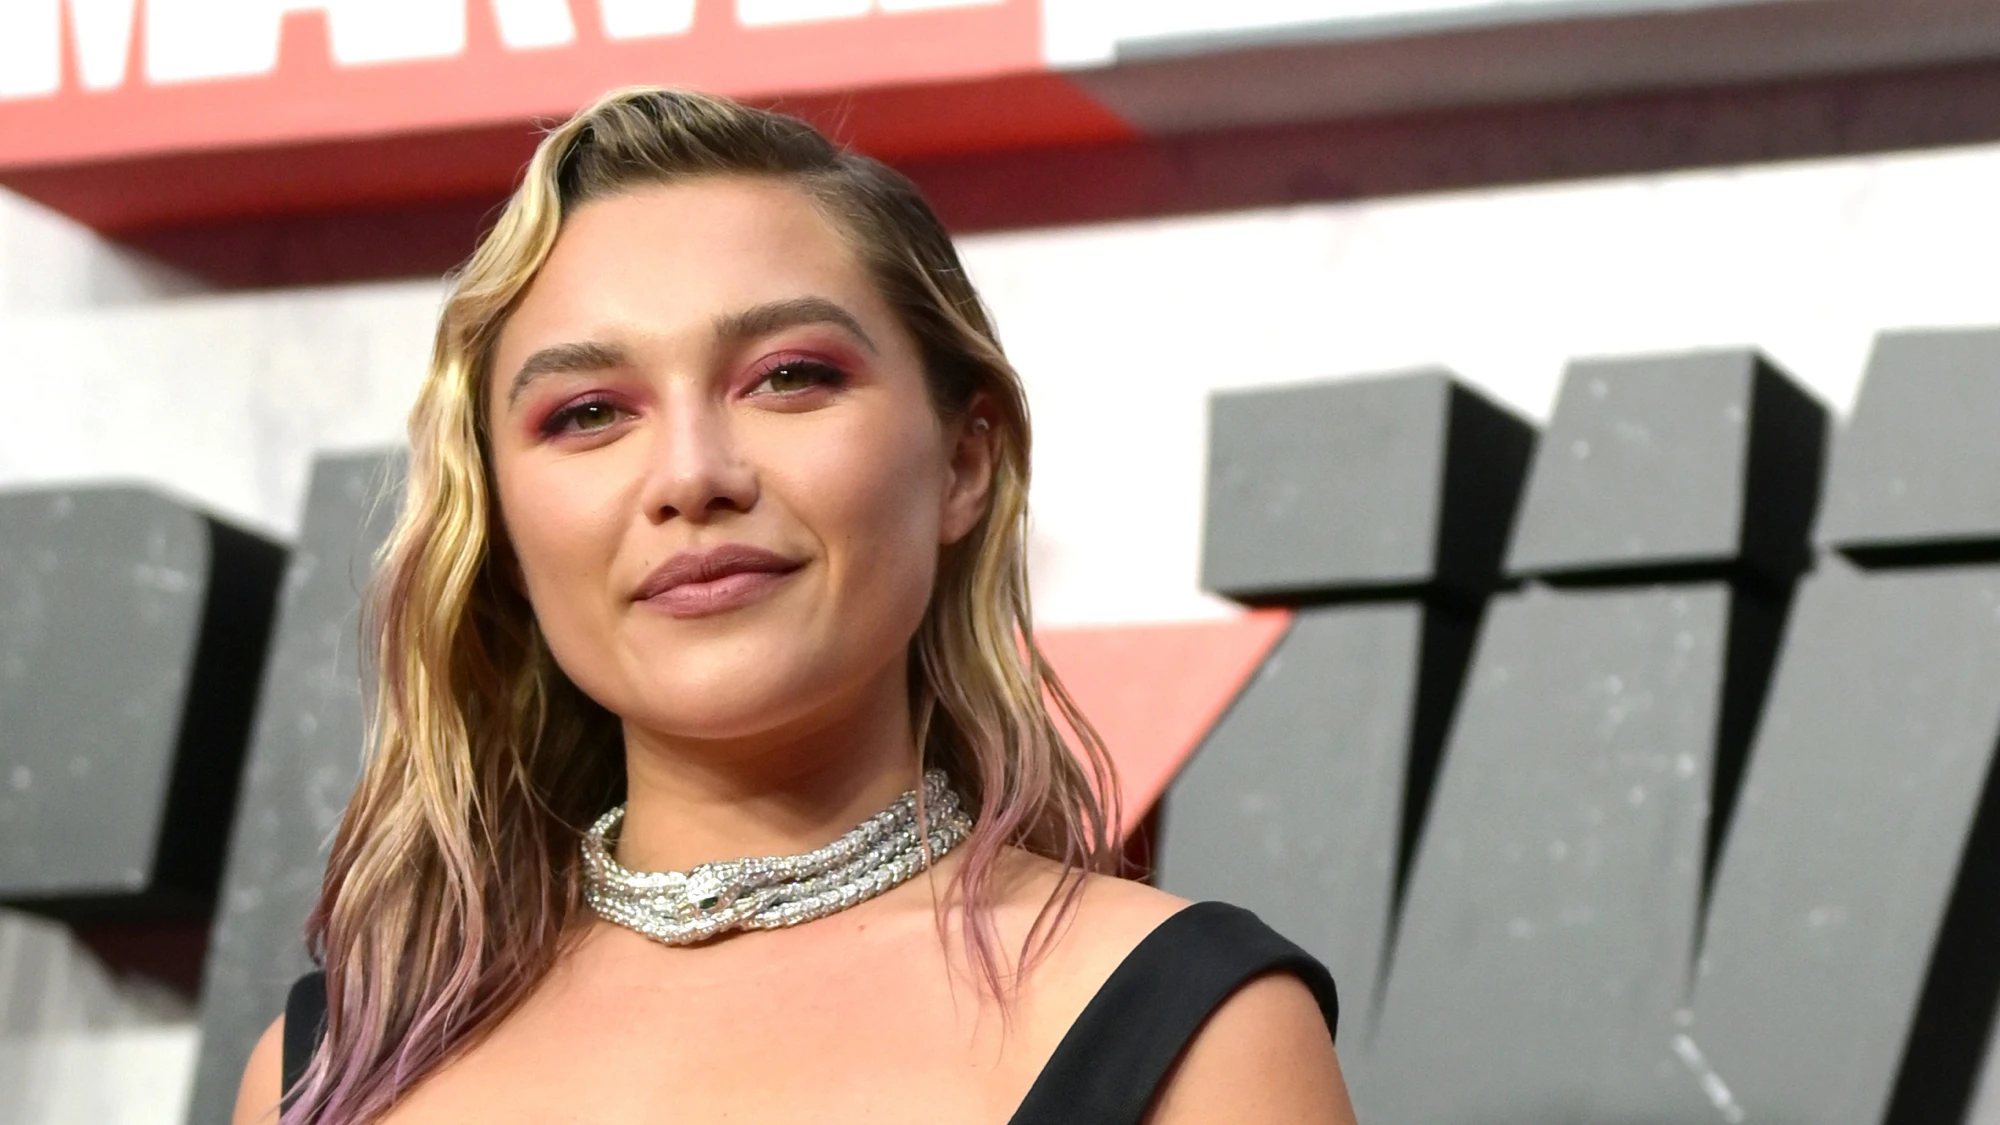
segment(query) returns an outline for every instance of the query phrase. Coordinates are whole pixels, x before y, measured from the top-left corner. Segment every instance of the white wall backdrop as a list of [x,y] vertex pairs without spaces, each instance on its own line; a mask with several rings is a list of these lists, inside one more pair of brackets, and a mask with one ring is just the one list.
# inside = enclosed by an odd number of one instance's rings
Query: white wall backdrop
[[[1178,619],[1227,612],[1196,589],[1205,394],[1212,389],[1443,364],[1530,417],[1544,418],[1569,357],[1745,344],[1759,345],[1839,411],[1851,404],[1872,335],[1885,328],[2000,322],[2000,145],[1939,151],[969,237],[963,251],[1030,386],[1037,427],[1036,553],[1039,611],[1050,624]],[[395,441],[426,354],[439,288],[428,281],[213,296],[107,249],[87,233],[20,200],[0,196],[0,409],[18,422],[0,430],[0,484],[113,477],[152,480],[272,535],[293,532],[311,452]],[[1145,544],[1146,566],[1134,574],[1126,545]]]
[[[1029,383],[1037,430],[1034,560],[1038,616],[1047,625],[1187,619],[1229,612],[1197,589],[1206,394],[1213,389],[1443,364],[1530,417],[1544,418],[1569,357],[1747,344],[1760,346],[1840,412],[1851,405],[1872,335],[1886,328],[2000,323],[2000,145],[1971,148],[971,237],[963,250]],[[424,361],[440,288],[431,281],[219,296],[104,245],[87,232],[18,199],[0,197],[0,488],[56,480],[144,479],[272,536],[293,534],[312,453],[394,442]],[[86,1080],[128,1099],[110,1120],[176,1122],[180,1101],[159,1089],[158,1069],[193,1053],[186,1028],[148,1065],[119,1086],[115,1046],[106,1039],[102,1066],[38,1071],[44,1085]],[[17,995],[0,994],[0,1046],[32,1032]],[[5,947],[55,964],[86,955],[59,942],[19,940]],[[1979,1120],[2000,1125],[2000,1093],[1989,1092]],[[136,1026],[157,1027],[159,1008],[137,1005]],[[0,988],[38,975],[10,962]],[[0,1122],[32,1119],[0,1096]],[[28,1104],[75,1104],[46,1089]]]
[[[1545,420],[1565,361],[1576,356],[1757,344],[1841,412],[1851,406],[1872,335],[1883,328],[2000,322],[2000,147],[1691,173],[972,238],[965,251],[1030,389],[1036,424],[1037,612],[1054,624],[1177,619],[1227,611],[1197,591],[1206,393],[1212,389],[1443,364],[1528,416]],[[1132,568],[1132,544],[1144,544],[1144,565]]]

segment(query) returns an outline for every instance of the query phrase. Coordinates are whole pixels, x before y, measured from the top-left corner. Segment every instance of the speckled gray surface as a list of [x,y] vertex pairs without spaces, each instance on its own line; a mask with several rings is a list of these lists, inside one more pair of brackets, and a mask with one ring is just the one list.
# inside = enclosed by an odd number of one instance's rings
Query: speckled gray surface
[[396,505],[383,489],[400,463],[396,454],[361,454],[319,459],[312,469],[302,535],[284,582],[277,626],[206,967],[200,1009],[202,1043],[189,1122],[226,1120],[250,1045],[281,1009],[290,980],[308,968],[301,929],[319,889],[327,845],[358,775],[365,728],[358,612],[373,553],[386,534]]
[[1238,598],[1295,597],[1442,583],[1475,598],[1488,588],[1532,439],[1528,424],[1439,370],[1221,393],[1211,396],[1202,582],[1208,589]]
[[1700,886],[1730,593],[1721,583],[1643,591],[1533,592],[1495,599],[1479,640],[1410,881],[1378,1032],[1357,1090],[1362,1120],[1452,1125],[1510,1122],[1585,1125],[1594,1090],[1627,1042],[1660,1026],[1679,997]]
[[0,494],[0,899],[139,895],[151,884],[209,584],[212,542],[203,516],[177,501],[137,487],[30,489]]
[[1840,436],[1840,455],[1830,470],[1825,507],[1816,536],[1825,545],[1847,549],[1935,548],[1949,544],[2000,543],[2000,387],[2000,329],[1891,333],[1878,338],[1850,423]]
[[[1836,570],[1805,583],[1749,766],[1709,911],[1690,1011],[1657,1029],[1646,1053],[1658,1102],[1621,1105],[1628,1116],[1604,1120],[1724,1121],[1873,1125],[1888,1120],[1956,1122],[1965,1105],[1923,1101],[1894,1118],[1885,1116],[1943,919],[1982,801],[1989,821],[2000,814],[1986,783],[2000,732],[2000,568],[1969,568],[1929,573],[1855,574]],[[1965,1097],[1990,1009],[1994,948],[1982,943],[1972,958],[1937,957],[1939,1002],[1926,1040],[1910,1050],[1911,1079],[1918,1098]],[[1997,855],[1991,825],[1967,893],[1991,901]],[[1991,922],[1958,937],[1991,942]]]
[[1815,507],[1826,421],[1824,408],[1754,352],[1731,351],[1585,361],[1570,365],[1536,456],[1507,558],[1507,570],[1518,577],[1603,570],[1741,566],[1778,580],[1794,575],[1806,562],[1805,534]]
[[1326,963],[1333,972],[1342,997],[1341,1042],[1365,1043],[1371,1030],[1375,993],[1387,936],[1421,654],[1423,610],[1415,604],[1331,606],[1302,612],[1224,717],[1173,782],[1166,799],[1156,882],[1163,888],[1194,900],[1217,899],[1244,906]]

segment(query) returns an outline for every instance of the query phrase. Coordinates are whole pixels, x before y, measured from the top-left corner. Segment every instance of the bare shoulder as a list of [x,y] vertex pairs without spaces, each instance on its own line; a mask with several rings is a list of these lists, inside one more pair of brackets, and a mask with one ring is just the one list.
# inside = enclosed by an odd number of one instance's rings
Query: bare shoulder
[[[1164,1082],[1148,1125],[1204,1125],[1211,1122],[1266,1120],[1352,1125],[1353,1118],[1331,1037],[1316,998],[1302,979],[1279,971],[1255,979],[1233,992],[1204,1024]],[[1044,1019],[1066,1028],[1128,955],[1163,922],[1191,904],[1188,900],[1130,880],[1085,875],[1072,912],[1056,932],[1045,962],[1032,970],[1036,1005]],[[1030,857],[1019,861],[1005,907],[1018,916],[1008,929],[1023,928],[1019,914],[1060,892],[1061,868],[1051,862]]]
[[[1009,858],[996,905],[996,919],[1004,941],[1018,949],[1036,924],[1046,927],[1046,957],[1040,958],[1034,970],[1037,991],[1083,989],[1086,1000],[1135,947],[1160,924],[1189,904],[1187,900],[1135,881],[1096,874],[1065,872],[1059,863],[1017,851]],[[1073,891],[1075,899],[1064,909],[1059,909]]]
[[1136,881],[1097,874],[1083,875],[1083,887],[1078,899],[1076,915],[1080,940],[1091,943],[1103,943],[1116,948],[1121,957],[1163,922],[1190,904],[1189,900]]
[[282,1049],[285,1018],[281,1015],[262,1033],[249,1055],[232,1118],[232,1125],[251,1125],[276,1122],[282,1093]]
[[1027,1031],[1026,1040],[1050,1051],[1123,959],[1158,925],[1186,905],[1188,901],[1130,880],[1065,870],[1060,863],[1016,849],[1003,852],[994,872],[991,922],[1004,973],[1015,981],[1008,1004],[1015,1017],[1008,1024]]

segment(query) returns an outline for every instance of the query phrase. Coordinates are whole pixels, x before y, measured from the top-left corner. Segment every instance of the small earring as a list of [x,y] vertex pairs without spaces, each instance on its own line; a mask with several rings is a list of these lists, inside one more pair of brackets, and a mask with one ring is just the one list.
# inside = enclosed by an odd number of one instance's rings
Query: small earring
[[991,429],[989,421],[983,417],[973,419],[972,426],[974,433],[983,436]]

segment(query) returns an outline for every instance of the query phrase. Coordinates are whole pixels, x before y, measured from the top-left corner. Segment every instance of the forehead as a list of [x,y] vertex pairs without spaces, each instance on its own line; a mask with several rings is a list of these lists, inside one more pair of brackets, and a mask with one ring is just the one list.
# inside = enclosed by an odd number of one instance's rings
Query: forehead
[[587,203],[567,218],[551,252],[501,333],[497,368],[546,343],[614,333],[670,334],[707,328],[716,316],[776,300],[812,295],[833,299],[867,322],[888,314],[847,241],[801,189],[774,180],[715,177],[668,185],[652,185]]

